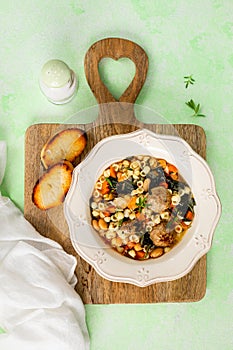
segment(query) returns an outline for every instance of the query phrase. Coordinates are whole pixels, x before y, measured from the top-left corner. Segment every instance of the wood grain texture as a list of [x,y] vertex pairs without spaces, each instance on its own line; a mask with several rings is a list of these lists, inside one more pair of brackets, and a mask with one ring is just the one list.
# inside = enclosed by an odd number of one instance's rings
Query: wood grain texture
[[[75,256],[77,260],[76,274],[78,278],[78,282],[76,289],[85,304],[130,303],[182,302],[193,301],[198,301],[205,295],[206,287],[206,256],[202,257],[195,266],[191,272],[182,278],[175,281],[159,283],[146,287],[142,288],[127,284],[108,281],[99,276],[92,267],[76,254],[70,241],[68,227],[65,220],[63,212],[63,205],[45,212],[36,208],[32,202],[32,193],[34,184],[43,171],[40,165],[40,151],[44,144],[53,133],[61,129],[61,125],[51,124],[40,124],[31,126],[27,131],[25,139],[25,199],[24,214],[26,219],[43,235],[56,241],[62,245],[66,252]],[[194,150],[204,158],[206,149],[205,136],[203,129],[195,125],[157,125],[145,124],[144,127],[158,133],[167,134],[178,134],[188,142]],[[88,145],[79,160],[80,162],[94,144],[102,138],[110,135],[115,134],[115,126],[110,124],[106,129],[99,128],[99,133],[96,134],[96,128],[91,129],[89,125],[78,125],[78,127],[86,130],[88,134]],[[125,131],[124,123],[121,127],[121,134]],[[63,125],[62,128],[70,127],[70,125]],[[120,130],[120,124],[117,129]]]
[[[38,209],[32,202],[32,194],[34,185],[43,171],[40,161],[40,153],[43,146],[52,135],[63,129],[70,127],[72,125],[44,124],[37,124],[28,128],[25,137],[25,197],[24,214],[26,219],[43,235],[56,241],[62,245],[66,252],[75,256],[77,260],[76,274],[78,278],[76,289],[85,304],[132,303],[182,302],[201,300],[205,294],[206,288],[206,256],[201,258],[190,273],[180,279],[169,282],[158,283],[142,288],[133,285],[108,281],[99,276],[91,266],[75,253],[69,238],[69,231],[63,213],[63,205],[45,212]],[[92,124],[74,125],[86,131],[88,139],[86,148],[82,154],[77,160],[76,165],[81,161],[98,141],[111,135],[127,133],[143,127],[160,134],[177,135],[186,140],[195,151],[205,158],[206,152],[206,137],[202,128],[195,125],[164,125],[144,124],[135,119],[134,108],[134,103],[145,81],[148,67],[148,59],[144,50],[136,44],[128,40],[116,38],[106,38],[92,45],[86,54],[84,66],[88,83],[99,104],[99,113],[95,120]],[[135,63],[136,69],[135,77],[117,102],[101,81],[98,70],[98,64],[103,57],[109,57],[116,59],[123,57],[128,57]]]
[[103,83],[99,74],[98,65],[101,60],[106,57],[116,60],[125,57],[129,58],[134,62],[136,69],[135,75],[131,83],[121,96],[118,101],[119,102],[135,103],[137,97],[141,90],[146,78],[148,67],[148,58],[144,50],[140,46],[133,42],[125,39],[117,38],[107,38],[94,43],[89,49],[86,54],[84,64],[85,72],[87,81],[91,89],[99,104],[113,102],[117,101],[112,95]]

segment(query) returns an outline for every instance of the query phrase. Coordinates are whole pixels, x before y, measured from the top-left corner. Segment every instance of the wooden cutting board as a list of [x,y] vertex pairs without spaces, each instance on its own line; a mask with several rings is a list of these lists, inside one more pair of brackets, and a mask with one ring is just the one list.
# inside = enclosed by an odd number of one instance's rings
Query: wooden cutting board
[[[36,124],[27,129],[25,137],[25,195],[24,214],[26,219],[43,235],[60,243],[66,252],[75,256],[77,260],[76,274],[78,279],[76,289],[85,304],[132,303],[180,302],[197,301],[205,296],[206,286],[206,255],[197,262],[192,271],[185,276],[175,281],[158,283],[143,288],[128,284],[113,282],[104,279],[97,274],[93,268],[78,255],[73,248],[69,238],[69,230],[63,214],[63,205],[47,211],[40,211],[32,202],[32,193],[34,185],[43,171],[40,161],[40,152],[43,146],[54,133],[74,125],[42,124]],[[202,128],[195,125],[143,124],[136,119],[133,105],[142,87],[146,77],[148,62],[147,56],[143,49],[131,41],[115,38],[110,38],[99,41],[90,47],[85,58],[85,69],[87,80],[97,100],[100,104],[98,116],[92,124],[75,124],[75,126],[86,131],[88,139],[87,145],[82,155],[77,160],[76,165],[83,159],[96,143],[105,137],[112,135],[130,132],[142,127],[161,134],[178,135],[187,141],[194,150],[204,158],[206,154],[206,137]],[[132,59],[136,66],[136,73],[134,79],[118,101],[110,93],[100,79],[98,71],[98,63],[104,57],[110,57],[114,59],[125,57]]]

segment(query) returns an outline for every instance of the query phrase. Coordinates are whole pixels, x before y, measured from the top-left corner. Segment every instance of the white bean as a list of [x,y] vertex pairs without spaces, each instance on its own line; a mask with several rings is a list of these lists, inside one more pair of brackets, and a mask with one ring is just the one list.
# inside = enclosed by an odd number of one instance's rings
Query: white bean
[[112,239],[116,237],[116,233],[113,231],[107,231],[105,235],[107,239]]

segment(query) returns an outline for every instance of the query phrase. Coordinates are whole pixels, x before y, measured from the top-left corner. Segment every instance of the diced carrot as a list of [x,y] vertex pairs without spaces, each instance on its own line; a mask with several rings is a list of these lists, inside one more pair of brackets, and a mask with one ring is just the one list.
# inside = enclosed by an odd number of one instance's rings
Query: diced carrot
[[109,183],[106,181],[105,180],[102,184],[101,194],[104,195],[109,193],[110,191]]
[[194,216],[192,212],[189,210],[186,214],[186,218],[189,220],[193,220],[193,216]]
[[136,201],[137,197],[132,197],[128,203],[128,208],[132,210],[136,209],[137,208]]
[[114,178],[116,178],[116,172],[112,165],[110,167],[110,176]]
[[141,251],[137,251],[136,253],[136,257],[139,259],[143,259],[145,255],[145,253],[142,249]]
[[168,188],[168,184],[165,182],[161,182],[159,185],[165,188]]
[[105,200],[109,201],[113,199],[114,197],[113,193],[110,192],[104,195],[106,196],[105,197],[104,196]]
[[165,173],[169,175],[169,170],[168,166],[167,166],[163,169]]
[[166,160],[162,159],[158,159],[158,161],[162,167],[163,168],[165,169],[167,165],[167,164]]
[[136,244],[135,242],[128,242],[127,245],[128,249],[132,249]]
[[169,176],[174,180],[178,180],[178,174],[176,173],[170,173]]
[[185,230],[190,226],[187,225],[182,221],[180,223],[183,229]]
[[116,175],[117,175],[118,182],[124,181],[125,179],[125,174],[119,171],[118,171]]
[[108,211],[104,211],[103,213],[105,217],[110,217],[111,215],[112,214]]
[[136,214],[136,218],[140,221],[144,221],[146,219],[145,215],[139,212],[137,213]]
[[177,173],[178,171],[178,169],[173,165],[169,163],[168,165],[169,173]]

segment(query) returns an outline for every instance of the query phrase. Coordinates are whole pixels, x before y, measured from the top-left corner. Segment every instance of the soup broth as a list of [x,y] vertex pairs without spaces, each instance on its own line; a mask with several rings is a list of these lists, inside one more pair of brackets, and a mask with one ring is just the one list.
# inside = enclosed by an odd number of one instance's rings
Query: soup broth
[[189,186],[179,173],[177,167],[164,159],[160,159],[147,155],[140,155],[127,158],[112,164],[104,170],[96,182],[90,200],[90,207],[93,227],[98,233],[103,240],[119,253],[127,257],[137,260],[153,259],[158,258],[171,250],[182,238],[193,222],[195,201],[194,197]]

